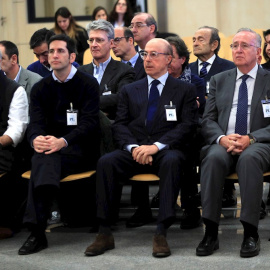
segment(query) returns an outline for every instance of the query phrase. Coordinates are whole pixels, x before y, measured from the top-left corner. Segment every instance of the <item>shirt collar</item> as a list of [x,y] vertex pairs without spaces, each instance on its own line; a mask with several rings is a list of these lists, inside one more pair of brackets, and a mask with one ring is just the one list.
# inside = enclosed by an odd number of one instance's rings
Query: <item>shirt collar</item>
[[[69,74],[65,80],[64,83],[72,79],[76,73],[77,71],[77,70],[72,64],[71,66],[71,70]],[[58,82],[62,83],[64,82],[61,82],[55,75],[53,70],[52,75],[53,79]]]
[[139,56],[139,54],[137,53],[128,61],[122,60],[122,62],[126,64],[128,62],[129,62],[133,65],[131,66],[134,67]]
[[101,67],[104,71],[111,60],[111,56],[109,56],[108,60],[104,61],[106,62],[101,63],[100,62],[98,67],[94,62],[94,58],[93,61],[93,63],[92,61],[94,68],[98,68]]
[[215,54],[206,61],[204,61],[204,62],[199,59],[198,60],[199,67],[202,63],[206,62],[210,64],[211,65],[212,65],[216,57],[216,54]]
[[20,76],[21,70],[21,66],[19,66],[19,70],[14,80],[15,81],[18,83]]
[[[254,67],[253,66],[253,70],[252,68],[247,74],[248,75],[254,79],[256,79],[258,68],[257,62]],[[240,79],[244,74],[237,68],[237,75],[236,80]]]
[[[156,79],[157,80],[159,80],[162,85],[165,86],[165,84],[169,74],[168,73],[167,71],[165,74],[160,77]],[[153,80],[155,80],[154,78],[150,77],[152,76],[147,75],[148,82],[148,86],[150,86]]]

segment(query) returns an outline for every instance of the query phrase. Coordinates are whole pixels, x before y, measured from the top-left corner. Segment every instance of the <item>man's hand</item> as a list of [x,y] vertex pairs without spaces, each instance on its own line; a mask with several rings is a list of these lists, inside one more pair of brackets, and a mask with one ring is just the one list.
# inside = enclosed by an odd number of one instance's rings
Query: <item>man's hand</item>
[[60,150],[67,145],[66,144],[66,143],[64,139],[63,138],[59,138],[59,139],[53,136],[45,136],[46,141],[49,143],[49,148],[50,150],[45,152],[45,154],[50,154],[56,152]]
[[144,165],[147,164],[152,165],[153,158],[151,157],[159,151],[158,147],[155,145],[141,145],[141,146],[134,148],[134,150],[132,152],[132,156],[134,160],[140,164]]
[[39,153],[42,153],[46,151],[50,150],[50,146],[45,137],[40,135],[41,136],[36,137],[33,141],[33,146],[35,151]]
[[223,136],[220,140],[220,145],[221,145],[227,149],[227,152],[231,152],[232,155],[241,154],[249,145],[249,138],[247,135],[243,136],[242,136],[238,134],[229,134],[231,135]]

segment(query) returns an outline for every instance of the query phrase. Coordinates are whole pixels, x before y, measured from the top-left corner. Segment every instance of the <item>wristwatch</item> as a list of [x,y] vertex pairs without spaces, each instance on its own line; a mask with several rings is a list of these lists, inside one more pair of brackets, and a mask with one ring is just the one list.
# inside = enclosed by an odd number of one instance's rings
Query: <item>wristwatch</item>
[[255,137],[253,136],[254,135],[248,134],[249,139],[249,143],[250,145],[255,143],[256,141]]

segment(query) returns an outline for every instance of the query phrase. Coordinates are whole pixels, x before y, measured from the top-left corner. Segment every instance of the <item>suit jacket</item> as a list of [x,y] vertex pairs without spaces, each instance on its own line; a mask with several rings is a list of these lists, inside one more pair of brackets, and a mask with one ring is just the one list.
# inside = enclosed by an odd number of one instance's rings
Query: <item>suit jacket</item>
[[[220,58],[217,54],[216,57],[207,75],[203,78],[205,81],[206,82],[210,81],[210,80],[212,76],[224,71],[229,70],[235,68],[235,64],[232,62],[222,58]],[[197,60],[189,65],[191,69],[191,73],[192,73],[199,76],[198,67],[198,60]]]
[[[198,111],[196,101],[196,87],[193,85],[179,80],[169,76],[163,89],[155,116],[153,122],[152,128],[149,133],[145,125],[148,105],[148,82],[146,78],[125,86],[123,88],[119,95],[119,100],[116,118],[113,127],[113,132],[115,140],[119,148],[122,149],[126,145],[132,144],[143,145],[150,145],[157,141],[168,145],[170,149],[184,149],[196,127],[198,119]],[[164,105],[169,105],[171,101],[176,107],[177,121],[167,121],[165,111]]]
[[142,58],[139,56],[136,62],[134,67],[135,73],[135,81],[137,81],[147,76],[146,72],[145,72]]
[[[107,114],[110,119],[114,119],[116,111],[117,103],[117,95],[120,89],[125,85],[130,83],[134,81],[135,75],[134,69],[128,65],[112,59],[107,66],[100,83],[100,109]],[[93,75],[94,69],[93,63],[92,63],[79,67],[78,69],[89,74]],[[103,95],[107,91],[111,91],[111,95]]]
[[30,102],[30,93],[33,86],[36,83],[42,79],[42,77],[38,74],[25,69],[22,66],[21,69],[19,80],[18,83],[26,90],[28,101],[29,104]]
[[[220,135],[225,135],[227,130],[232,104],[235,88],[237,71],[235,67],[234,69],[213,76],[210,82],[210,89],[209,96],[207,101],[202,123],[202,133],[208,145],[209,144],[213,144]],[[251,105],[250,126],[250,133],[256,138],[258,142],[266,143],[270,143],[270,118],[264,118],[262,107],[261,100],[265,100],[265,96],[270,97],[270,73],[261,68],[258,68]]]

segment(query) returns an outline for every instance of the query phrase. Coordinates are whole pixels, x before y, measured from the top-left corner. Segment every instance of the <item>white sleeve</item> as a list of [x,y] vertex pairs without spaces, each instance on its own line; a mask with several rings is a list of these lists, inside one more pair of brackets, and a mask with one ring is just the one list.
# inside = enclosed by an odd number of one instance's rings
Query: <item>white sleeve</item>
[[6,131],[3,135],[7,135],[13,140],[13,144],[14,148],[23,138],[28,122],[28,105],[27,96],[26,92],[24,88],[20,86],[17,89],[14,93],[9,109],[8,120],[8,126]]

